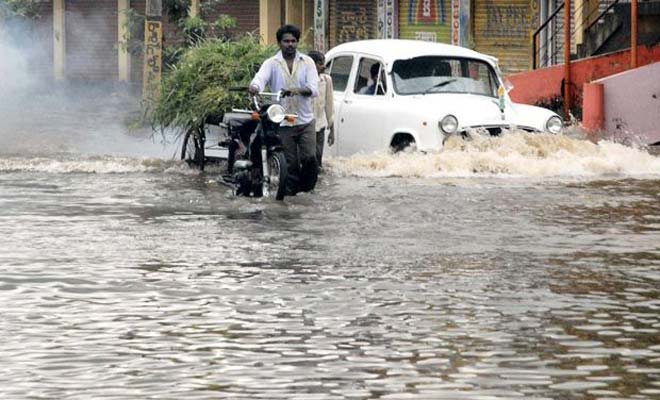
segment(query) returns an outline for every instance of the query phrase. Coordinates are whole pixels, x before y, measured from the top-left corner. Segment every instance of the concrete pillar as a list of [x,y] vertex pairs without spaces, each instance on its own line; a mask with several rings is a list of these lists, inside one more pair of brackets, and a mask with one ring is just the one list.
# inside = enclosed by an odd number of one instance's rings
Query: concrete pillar
[[130,8],[130,0],[118,0],[118,43],[120,43],[118,47],[118,80],[121,82],[126,82],[130,81],[131,63],[131,56],[127,47],[126,39],[130,37],[128,15],[127,13]]
[[147,17],[155,17],[160,18],[162,15],[162,0],[146,0],[145,11]]
[[191,0],[191,2],[189,12],[189,16],[192,17],[197,17],[199,14],[199,0]]
[[328,0],[314,0],[314,48],[324,53],[327,49],[327,32]]
[[301,31],[301,41],[309,44],[313,44],[314,12],[314,4],[313,0],[285,0],[285,23],[297,26]]
[[156,98],[160,95],[160,88],[162,73],[162,0],[147,0],[145,8],[146,14],[145,25],[143,79],[143,99],[148,100],[152,100]]
[[631,5],[631,64],[631,68],[637,68],[638,63],[637,56],[638,32],[638,0],[632,0]]
[[63,80],[65,76],[66,46],[65,12],[65,0],[53,0],[53,38],[54,42],[53,55],[53,67],[55,80]]
[[302,9],[302,22],[301,27],[302,35],[301,39],[307,44],[312,45],[314,38],[314,0],[303,0]]
[[571,58],[570,60],[571,48],[571,0],[565,0],[564,5],[564,41],[565,39],[564,48],[564,89],[563,93],[564,105],[564,121],[570,121],[571,93],[570,79],[571,75]]
[[585,17],[587,24],[590,24],[597,20],[600,13],[599,6],[600,0],[583,0],[587,5],[585,11],[586,16]]
[[589,134],[596,142],[599,131],[602,131],[604,122],[604,87],[602,83],[585,83],[583,87],[583,117],[582,126]]
[[285,23],[294,25],[302,29],[303,21],[303,0],[285,0]]
[[575,34],[575,45],[583,44],[584,38],[584,30],[588,27],[588,22],[587,18],[589,15],[589,0],[575,0],[574,12]]
[[276,36],[276,32],[282,24],[281,17],[282,4],[280,0],[260,0],[260,34],[263,41],[267,44],[277,44]]

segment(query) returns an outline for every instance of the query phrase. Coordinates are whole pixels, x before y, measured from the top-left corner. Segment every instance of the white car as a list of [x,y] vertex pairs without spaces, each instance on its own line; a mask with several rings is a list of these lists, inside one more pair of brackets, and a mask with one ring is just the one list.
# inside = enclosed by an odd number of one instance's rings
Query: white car
[[421,151],[432,151],[441,149],[446,138],[454,134],[467,134],[475,130],[483,129],[496,136],[505,128],[516,128],[534,132],[561,133],[563,125],[561,118],[550,110],[538,107],[513,103],[508,94],[495,58],[464,48],[445,44],[407,40],[365,40],[342,44],[330,50],[326,55],[327,71],[333,79],[335,115],[335,143],[329,150],[330,154],[342,156],[390,150],[397,151],[411,145]]

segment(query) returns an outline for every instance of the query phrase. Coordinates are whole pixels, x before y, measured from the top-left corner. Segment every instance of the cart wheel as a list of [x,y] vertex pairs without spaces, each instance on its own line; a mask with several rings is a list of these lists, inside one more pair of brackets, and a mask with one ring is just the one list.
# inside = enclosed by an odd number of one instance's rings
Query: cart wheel
[[227,147],[228,151],[227,166],[227,172],[230,176],[233,172],[233,167],[236,160],[236,154],[238,146],[235,142],[234,140],[231,140],[228,145]]
[[191,166],[198,168],[203,171],[204,170],[205,158],[204,150],[205,136],[203,130],[199,129],[191,129],[186,132],[183,141],[181,155],[181,159],[187,162]]

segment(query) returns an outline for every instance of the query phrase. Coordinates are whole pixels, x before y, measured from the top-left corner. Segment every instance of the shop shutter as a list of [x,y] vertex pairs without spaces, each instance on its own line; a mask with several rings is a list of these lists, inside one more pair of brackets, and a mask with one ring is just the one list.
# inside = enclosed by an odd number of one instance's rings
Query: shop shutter
[[451,0],[399,0],[399,38],[404,39],[423,40],[447,43],[451,43]]
[[498,58],[500,67],[505,74],[530,70],[531,66],[532,49],[531,36],[534,30],[539,26],[539,13],[538,0],[508,0],[504,1],[488,0],[474,0],[473,31],[475,50]]
[[118,77],[118,53],[117,48],[118,40],[117,0],[69,0],[65,2],[66,12],[66,75],[69,79],[117,81]]
[[376,38],[377,32],[377,0],[330,0],[329,9],[329,44],[331,48],[339,44],[351,41]]

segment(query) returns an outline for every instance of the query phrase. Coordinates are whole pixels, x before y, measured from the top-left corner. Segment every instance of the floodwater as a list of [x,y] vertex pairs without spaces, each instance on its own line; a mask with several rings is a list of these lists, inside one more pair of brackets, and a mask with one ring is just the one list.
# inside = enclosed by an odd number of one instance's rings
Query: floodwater
[[375,399],[660,399],[660,158],[646,151],[604,141],[597,145],[580,139],[512,132],[500,138],[453,141],[439,154],[372,155],[328,160],[317,191],[278,202],[232,197],[213,171],[201,175],[174,159],[178,143],[160,144],[124,127],[131,99],[112,91],[103,94],[82,92],[64,102],[54,93],[4,103],[0,109],[0,356],[0,397],[4,399]]

